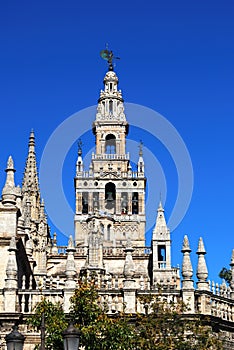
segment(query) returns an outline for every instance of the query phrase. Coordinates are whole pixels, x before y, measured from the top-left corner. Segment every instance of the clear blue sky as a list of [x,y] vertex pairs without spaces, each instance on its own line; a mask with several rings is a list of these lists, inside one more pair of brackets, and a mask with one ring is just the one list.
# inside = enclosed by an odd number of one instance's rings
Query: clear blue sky
[[[209,270],[209,278],[217,280],[218,273],[224,265],[228,266],[234,244],[233,234],[234,188],[234,167],[233,154],[234,144],[233,129],[234,105],[233,100],[234,84],[234,4],[232,0],[196,1],[85,1],[14,1],[1,3],[0,16],[0,111],[1,123],[0,182],[1,188],[5,180],[4,170],[8,155],[12,154],[17,172],[16,183],[21,183],[27,149],[28,136],[31,128],[35,129],[38,164],[48,138],[58,125],[69,116],[83,108],[96,104],[106,67],[98,54],[107,41],[111,49],[121,58],[116,67],[125,101],[139,104],[152,108],[168,119],[180,133],[190,153],[194,170],[194,188],[192,200],[188,211],[182,222],[172,234],[173,245],[172,250],[173,265],[181,264],[182,257],[180,251],[184,234],[189,234],[195,271],[196,264],[196,251],[199,237],[203,236],[207,253],[207,262]],[[73,205],[73,180],[76,149],[74,145],[65,163],[66,168],[64,186],[70,201]],[[177,180],[168,164],[168,169],[164,169],[168,184],[168,196],[165,204],[166,216],[169,217],[175,200]],[[156,210],[158,197],[152,210]],[[161,152],[161,146],[153,152]],[[157,156],[163,158],[163,152]]]

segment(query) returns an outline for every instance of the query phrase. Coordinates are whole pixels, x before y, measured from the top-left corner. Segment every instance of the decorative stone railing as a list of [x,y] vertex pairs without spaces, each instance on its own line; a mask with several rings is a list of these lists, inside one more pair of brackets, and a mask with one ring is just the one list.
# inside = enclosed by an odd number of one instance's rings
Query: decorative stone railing
[[[22,281],[22,287],[17,292],[18,296],[17,309],[18,312],[31,313],[37,303],[41,301],[44,297],[53,303],[59,302],[64,303],[64,298],[66,294],[65,281],[64,279],[57,277],[38,278],[36,281],[32,281],[32,278],[27,281],[24,275]],[[143,313],[150,312],[150,302],[155,296],[159,296],[169,303],[173,301],[175,303],[182,300],[183,290],[179,289],[175,277],[178,269],[175,268],[174,275],[168,285],[159,282],[151,285],[149,279],[145,276],[134,276],[130,279],[131,283],[131,290],[135,299],[135,312]],[[234,322],[234,299],[231,298],[230,289],[223,282],[221,285],[210,283],[211,290],[203,290],[195,289],[194,293],[195,301],[194,307],[196,313],[217,317],[223,320]],[[126,289],[126,280],[125,276],[99,275],[95,277],[95,282],[100,298],[100,303],[106,307],[108,313],[113,313],[123,311],[125,303],[125,289],[128,293],[129,288]],[[146,248],[139,247],[139,253],[143,255]],[[92,275],[83,278],[93,279]]]
[[[117,248],[109,247],[104,247],[103,249],[103,253],[104,257],[113,256],[120,256],[125,257],[125,247],[115,247]],[[134,250],[132,255],[136,257],[143,256],[147,256],[151,254],[151,248],[149,247],[134,247]],[[54,246],[51,253],[54,255],[66,255],[67,246]],[[75,254],[76,257],[79,256],[83,257],[87,255],[87,248],[85,247],[76,247]]]
[[[104,247],[103,249],[103,253],[104,257],[111,256],[120,256],[125,257],[126,253],[125,252],[125,247],[115,247],[117,248],[109,247]],[[151,248],[149,247],[134,247],[134,251],[132,253],[133,258],[135,257],[144,256],[148,256],[151,252]]]
[[144,178],[144,176],[145,176],[143,172],[131,171],[133,170],[127,171],[129,172],[114,171],[110,169],[107,173],[107,171],[94,172],[90,170],[91,171],[85,171],[77,172],[76,177],[79,178],[91,178],[95,177],[96,178],[101,177],[107,174],[110,178],[115,177],[120,177],[124,179]]
[[105,292],[107,291],[102,291],[102,289],[99,293],[100,297],[100,304],[106,309],[108,314],[112,314],[125,311],[124,310],[124,304],[123,293],[121,293],[118,291],[113,290],[108,293]]
[[141,221],[142,217],[140,215],[136,214],[127,214],[115,215],[116,214],[112,215],[113,219],[117,221],[130,221],[128,222],[137,221]]
[[229,297],[215,294],[213,292],[209,291],[196,290],[195,293],[196,306],[195,311],[202,314],[205,314],[221,318],[221,319],[234,322],[234,300]]
[[129,153],[123,154],[98,154],[92,153],[92,160],[129,160],[130,158],[130,157]]

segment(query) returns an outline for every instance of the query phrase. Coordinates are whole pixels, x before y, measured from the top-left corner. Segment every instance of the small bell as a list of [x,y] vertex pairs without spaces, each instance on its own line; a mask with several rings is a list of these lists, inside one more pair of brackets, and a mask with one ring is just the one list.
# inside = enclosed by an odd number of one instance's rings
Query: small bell
[[114,200],[113,197],[113,193],[111,192],[107,192],[107,200],[106,198],[107,202],[110,202]]

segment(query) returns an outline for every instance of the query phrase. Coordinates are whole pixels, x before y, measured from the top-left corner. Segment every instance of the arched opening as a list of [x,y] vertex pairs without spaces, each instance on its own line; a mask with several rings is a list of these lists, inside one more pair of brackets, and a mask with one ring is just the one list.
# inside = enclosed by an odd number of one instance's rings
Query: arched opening
[[111,230],[111,226],[110,223],[107,227],[107,240],[110,241],[110,234]]
[[158,248],[158,258],[159,268],[166,268],[166,246],[164,245],[159,245]]
[[126,192],[122,192],[121,195],[121,214],[127,214],[128,210],[128,193]]
[[112,113],[113,113],[113,102],[111,99],[109,102],[109,112]]
[[109,134],[106,136],[105,145],[105,153],[108,154],[115,154],[116,152],[116,139],[114,135],[113,134]]
[[84,214],[88,214],[88,192],[83,192],[82,195],[82,213]]
[[114,184],[110,182],[106,184],[105,189],[105,204],[106,209],[110,209],[109,210],[114,208],[115,209],[116,190],[115,184]]
[[93,210],[95,211],[99,210],[99,193],[95,192],[93,194]]
[[135,191],[132,195],[132,213],[134,214],[138,214],[139,210],[138,195],[137,191],[136,193]]

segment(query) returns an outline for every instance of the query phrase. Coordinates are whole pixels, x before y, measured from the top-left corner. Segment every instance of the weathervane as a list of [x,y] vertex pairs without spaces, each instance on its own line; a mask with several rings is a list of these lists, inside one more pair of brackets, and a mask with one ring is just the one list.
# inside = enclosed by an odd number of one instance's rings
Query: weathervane
[[108,62],[109,71],[113,71],[114,69],[113,60],[116,59],[121,59],[118,57],[114,56],[113,52],[110,50],[108,50],[108,44],[106,44],[106,49],[101,51],[100,54],[101,57]]
[[79,137],[78,142],[78,154],[81,155],[82,153],[82,146],[83,144],[81,139]]
[[139,156],[143,156],[143,144],[142,140],[140,140],[139,144],[138,148],[139,146]]

